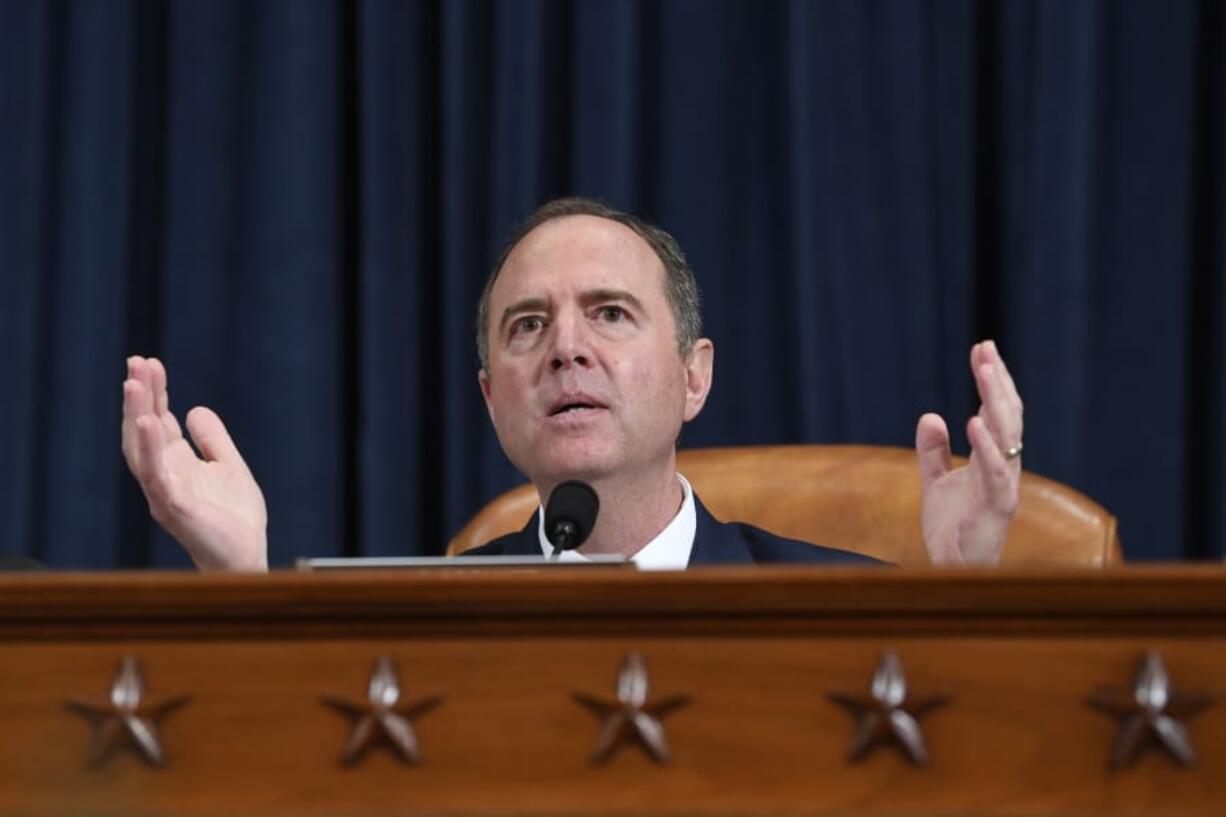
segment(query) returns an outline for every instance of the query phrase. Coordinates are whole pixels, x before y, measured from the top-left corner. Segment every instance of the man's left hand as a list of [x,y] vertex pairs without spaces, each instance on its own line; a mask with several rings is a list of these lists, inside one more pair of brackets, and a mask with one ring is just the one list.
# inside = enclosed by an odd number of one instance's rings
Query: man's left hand
[[966,431],[973,451],[966,466],[953,469],[949,433],[944,419],[933,413],[922,415],[916,429],[916,446],[922,483],[922,528],[927,549],[933,565],[996,565],[1000,560],[1010,520],[1018,504],[1023,423],[1023,405],[1014,383],[992,340],[975,344],[969,357],[981,402],[978,413],[969,420]]

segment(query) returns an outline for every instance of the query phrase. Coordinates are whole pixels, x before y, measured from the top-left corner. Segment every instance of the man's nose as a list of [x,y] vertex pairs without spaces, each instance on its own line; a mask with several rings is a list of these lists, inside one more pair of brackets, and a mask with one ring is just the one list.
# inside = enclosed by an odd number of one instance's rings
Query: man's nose
[[550,358],[550,368],[555,372],[572,366],[587,367],[592,360],[587,327],[580,318],[576,317],[558,318],[554,325],[555,330]]

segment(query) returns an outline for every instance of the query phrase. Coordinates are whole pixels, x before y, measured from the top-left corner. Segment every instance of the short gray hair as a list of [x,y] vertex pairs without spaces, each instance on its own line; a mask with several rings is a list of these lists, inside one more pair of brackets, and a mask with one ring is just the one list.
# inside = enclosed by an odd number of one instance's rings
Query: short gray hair
[[481,369],[488,372],[489,354],[489,301],[494,284],[510,253],[521,240],[538,227],[550,221],[568,216],[585,215],[607,219],[622,224],[636,233],[650,246],[662,263],[665,271],[664,290],[674,316],[679,353],[684,359],[702,334],[699,289],[694,275],[678,242],[668,232],[633,215],[610,207],[596,200],[582,197],[571,197],[552,200],[539,208],[518,226],[502,250],[486,283],[478,304],[476,333],[478,354]]

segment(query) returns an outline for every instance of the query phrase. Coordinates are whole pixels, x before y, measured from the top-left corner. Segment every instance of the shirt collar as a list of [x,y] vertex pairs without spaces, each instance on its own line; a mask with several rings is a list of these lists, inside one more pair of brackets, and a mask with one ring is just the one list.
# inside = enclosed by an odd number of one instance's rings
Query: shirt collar
[[[680,473],[675,476],[683,488],[684,498],[678,513],[661,532],[630,558],[640,570],[684,570],[688,565],[693,547],[697,523],[695,501],[691,485]],[[545,535],[544,522],[544,511],[542,507],[538,513],[538,539],[543,555],[552,556],[553,548]],[[584,555],[573,549],[561,553],[557,561],[565,563],[583,563],[589,561]]]

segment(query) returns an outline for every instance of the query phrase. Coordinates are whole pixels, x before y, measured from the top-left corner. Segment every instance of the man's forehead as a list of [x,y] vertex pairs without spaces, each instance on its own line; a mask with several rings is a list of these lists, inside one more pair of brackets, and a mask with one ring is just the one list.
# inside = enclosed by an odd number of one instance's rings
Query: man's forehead
[[570,215],[551,220],[533,229],[519,241],[508,255],[495,283],[495,290],[520,293],[542,283],[574,283],[585,288],[594,285],[624,288],[653,281],[663,284],[663,264],[648,243],[632,229],[616,221],[590,215]]

